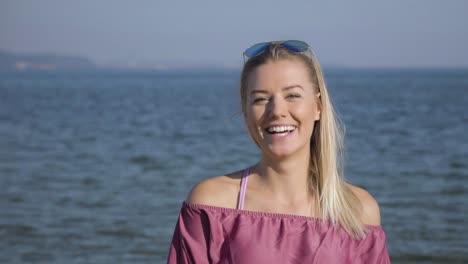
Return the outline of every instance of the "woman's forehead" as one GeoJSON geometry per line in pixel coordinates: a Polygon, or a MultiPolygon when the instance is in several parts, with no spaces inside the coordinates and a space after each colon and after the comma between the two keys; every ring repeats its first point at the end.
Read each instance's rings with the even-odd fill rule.
{"type": "Polygon", "coordinates": [[[310,76],[305,64],[303,62],[296,60],[281,60],[277,61],[271,61],[256,67],[247,78],[247,86],[249,90],[256,89],[267,89],[272,90],[281,89],[295,85],[301,86],[304,89],[313,87],[310,76]]]}

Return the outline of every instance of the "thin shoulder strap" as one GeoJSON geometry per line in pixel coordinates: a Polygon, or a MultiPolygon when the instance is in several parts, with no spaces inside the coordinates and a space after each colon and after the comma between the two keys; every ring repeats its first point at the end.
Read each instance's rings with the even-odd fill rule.
{"type": "Polygon", "coordinates": [[[239,197],[238,209],[242,210],[244,207],[244,203],[246,190],[250,168],[248,168],[244,170],[243,175],[241,181],[241,183],[239,197]]]}

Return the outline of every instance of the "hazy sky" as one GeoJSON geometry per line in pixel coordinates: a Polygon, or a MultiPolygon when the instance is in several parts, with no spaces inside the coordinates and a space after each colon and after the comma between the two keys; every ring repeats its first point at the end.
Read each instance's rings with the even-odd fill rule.
{"type": "Polygon", "coordinates": [[[76,55],[83,55],[101,64],[132,61],[154,63],[165,65],[214,65],[237,66],[242,64],[242,52],[250,45],[262,41],[284,39],[302,39],[312,45],[323,64],[356,67],[438,67],[442,66],[468,67],[468,0],[394,0],[390,1],[360,0],[283,1],[251,0],[221,1],[158,1],[82,0],[78,1],[62,0],[0,0],[0,49],[20,53],[54,53],[76,55]]]}

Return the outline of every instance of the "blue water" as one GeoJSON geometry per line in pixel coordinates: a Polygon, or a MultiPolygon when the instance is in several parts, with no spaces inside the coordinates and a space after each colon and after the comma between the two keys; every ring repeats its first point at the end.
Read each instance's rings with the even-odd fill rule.
{"type": "MultiPolygon", "coordinates": [[[[0,263],[165,263],[168,248],[181,203],[193,185],[204,178],[244,168],[257,160],[259,153],[246,132],[240,112],[238,98],[238,72],[229,71],[139,72],[100,72],[74,73],[21,73],[0,75],[0,238],[0,263]]],[[[326,76],[333,101],[346,126],[346,179],[352,183],[366,188],[379,202],[390,255],[393,263],[464,263],[468,262],[468,142],[468,70],[326,70],[326,76]]]]}

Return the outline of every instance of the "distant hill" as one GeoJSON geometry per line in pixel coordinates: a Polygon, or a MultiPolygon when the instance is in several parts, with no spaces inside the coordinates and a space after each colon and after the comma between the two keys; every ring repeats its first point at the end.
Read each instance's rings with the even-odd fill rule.
{"type": "Polygon", "coordinates": [[[96,68],[96,65],[91,61],[89,59],[77,56],[69,56],[50,54],[16,54],[3,51],[0,51],[0,71],[4,72],[7,71],[40,71],[75,70],[84,70],[96,68]]]}

